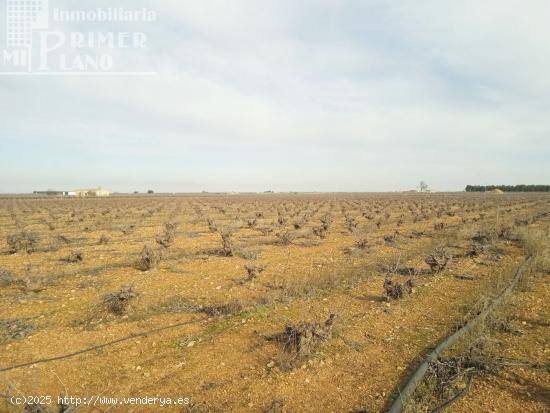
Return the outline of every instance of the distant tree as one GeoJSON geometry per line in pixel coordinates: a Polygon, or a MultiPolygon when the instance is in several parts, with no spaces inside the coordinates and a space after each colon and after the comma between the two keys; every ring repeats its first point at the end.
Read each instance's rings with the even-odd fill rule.
{"type": "Polygon", "coordinates": [[[467,185],[465,189],[466,192],[485,192],[492,191],[498,189],[504,192],[550,192],[550,185],[493,185],[479,186],[481,185],[467,185]]]}
{"type": "Polygon", "coordinates": [[[150,194],[154,194],[154,191],[152,190],[148,190],[147,193],[150,194]]]}
{"type": "Polygon", "coordinates": [[[419,188],[420,192],[426,192],[428,189],[428,185],[425,181],[421,181],[419,185],[419,188]]]}

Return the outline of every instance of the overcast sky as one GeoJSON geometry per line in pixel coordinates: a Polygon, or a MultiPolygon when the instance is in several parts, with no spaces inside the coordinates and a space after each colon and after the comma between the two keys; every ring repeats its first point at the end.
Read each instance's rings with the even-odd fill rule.
{"type": "MultiPolygon", "coordinates": [[[[131,28],[148,33],[148,49],[120,56],[119,67],[158,71],[156,76],[0,76],[0,192],[23,192],[46,188],[67,189],[101,185],[113,191],[154,190],[159,191],[288,191],[390,191],[414,188],[422,179],[438,190],[461,190],[468,184],[550,184],[550,2],[546,0],[478,0],[344,1],[249,0],[74,1],[50,0],[50,8],[67,6],[87,10],[102,7],[148,8],[159,13],[157,22],[136,24],[131,28]]],[[[128,26],[112,24],[96,26],[96,30],[124,30],[128,26]]],[[[90,30],[72,22],[66,30],[90,30]]],[[[0,25],[5,21],[5,10],[1,10],[0,25]]]]}

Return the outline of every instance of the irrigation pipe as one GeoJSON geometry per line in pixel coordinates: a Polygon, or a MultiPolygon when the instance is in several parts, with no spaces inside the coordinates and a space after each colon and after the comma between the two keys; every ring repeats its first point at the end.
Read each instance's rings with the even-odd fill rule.
{"type": "Polygon", "coordinates": [[[182,322],[150,330],[132,334],[109,342],[85,348],[81,350],[66,354],[47,358],[43,358],[32,361],[14,365],[8,367],[0,368],[0,372],[5,372],[21,368],[49,362],[71,358],[82,354],[102,349],[123,342],[131,340],[136,338],[143,337],[158,333],[167,330],[191,324],[198,320],[192,320],[190,321],[182,322]]]}
{"type": "Polygon", "coordinates": [[[523,275],[525,268],[529,265],[532,260],[532,256],[528,256],[518,269],[509,286],[504,289],[499,296],[495,298],[491,304],[476,317],[471,320],[462,327],[443,341],[426,357],[422,363],[409,379],[403,388],[399,391],[399,395],[388,411],[388,413],[398,413],[402,412],[406,402],[414,392],[417,386],[423,378],[431,362],[437,359],[441,353],[456,342],[463,336],[471,330],[490,313],[494,310],[497,305],[512,292],[523,275]]]}

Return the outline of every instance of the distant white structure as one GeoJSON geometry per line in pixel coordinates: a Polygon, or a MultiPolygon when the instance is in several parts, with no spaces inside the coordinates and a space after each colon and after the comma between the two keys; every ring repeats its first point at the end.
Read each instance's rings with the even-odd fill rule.
{"type": "Polygon", "coordinates": [[[106,197],[110,196],[110,192],[101,187],[90,189],[80,189],[72,191],[64,191],[54,190],[50,189],[45,191],[36,191],[32,192],[36,195],[43,196],[72,197],[106,197]]]}
{"type": "Polygon", "coordinates": [[[49,189],[50,190],[42,191],[34,191],[33,194],[43,196],[68,196],[72,193],[65,191],[61,191],[49,189]]]}
{"type": "Polygon", "coordinates": [[[106,197],[110,196],[110,192],[101,187],[96,187],[98,188],[88,189],[78,189],[74,191],[69,192],[68,194],[69,196],[84,197],[106,197]]]}

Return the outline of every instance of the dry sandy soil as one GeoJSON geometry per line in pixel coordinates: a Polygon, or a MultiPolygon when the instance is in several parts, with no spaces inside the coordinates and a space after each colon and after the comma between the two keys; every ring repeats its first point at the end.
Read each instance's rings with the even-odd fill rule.
{"type": "MultiPolygon", "coordinates": [[[[1,198],[0,206],[0,411],[21,412],[26,406],[9,404],[11,396],[52,396],[54,403],[42,411],[57,412],[57,396],[150,397],[189,398],[189,404],[174,406],[111,405],[79,406],[78,412],[130,412],[153,411],[200,412],[379,412],[388,408],[406,378],[435,344],[475,315],[475,309],[505,286],[528,254],[518,235],[533,228],[548,232],[549,195],[540,194],[265,194],[257,195],[147,196],[76,199],[1,198]],[[403,287],[403,298],[393,299],[386,295],[385,279],[403,287]],[[152,256],[142,257],[145,245],[151,246],[152,256]],[[411,294],[405,283],[410,279],[414,285],[411,294]]],[[[540,412],[549,407],[549,371],[539,365],[549,361],[549,275],[536,268],[528,273],[531,278],[511,299],[512,321],[523,333],[493,332],[491,338],[508,358],[538,363],[536,367],[525,365],[508,367],[476,378],[469,392],[450,408],[456,412],[540,412]]]]}

